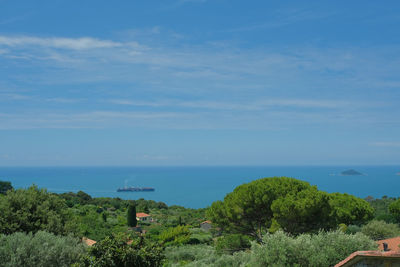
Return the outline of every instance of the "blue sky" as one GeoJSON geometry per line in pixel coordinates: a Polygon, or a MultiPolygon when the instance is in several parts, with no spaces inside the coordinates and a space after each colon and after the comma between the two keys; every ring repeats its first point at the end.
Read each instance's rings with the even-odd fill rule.
{"type": "Polygon", "coordinates": [[[0,166],[117,165],[363,165],[400,164],[400,3],[396,1],[247,1],[209,0],[121,1],[74,1],[66,0],[32,1],[0,0],[0,166]]]}

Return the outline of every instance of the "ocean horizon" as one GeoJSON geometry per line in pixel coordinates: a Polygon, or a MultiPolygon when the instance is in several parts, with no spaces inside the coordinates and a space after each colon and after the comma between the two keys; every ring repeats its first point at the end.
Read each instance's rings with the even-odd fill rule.
{"type": "Polygon", "coordinates": [[[395,165],[381,166],[351,166],[167,166],[156,167],[152,166],[134,167],[127,166],[113,167],[109,166],[99,167],[11,167],[0,167],[0,180],[11,182],[14,188],[26,188],[34,184],[51,192],[58,193],[83,191],[94,197],[118,197],[124,199],[137,199],[142,198],[150,200],[161,201],[169,205],[178,205],[190,208],[205,208],[215,201],[223,199],[225,195],[239,185],[264,177],[284,176],[304,180],[324,191],[346,193],[363,198],[370,196],[377,198],[384,196],[396,197],[400,195],[398,191],[400,183],[400,166],[395,165]],[[119,192],[115,190],[125,186],[148,187],[156,188],[154,192],[119,192]],[[358,176],[342,176],[341,172],[349,169],[353,169],[363,174],[358,176]]]}

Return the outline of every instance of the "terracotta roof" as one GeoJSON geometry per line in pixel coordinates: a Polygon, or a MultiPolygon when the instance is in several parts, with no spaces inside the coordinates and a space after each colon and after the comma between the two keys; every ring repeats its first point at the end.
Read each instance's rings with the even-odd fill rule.
{"type": "Polygon", "coordinates": [[[362,258],[369,257],[373,257],[378,258],[376,257],[383,258],[399,258],[400,261],[400,251],[390,251],[386,252],[376,251],[358,251],[351,254],[344,260],[335,265],[335,267],[339,267],[351,266],[353,265],[349,265],[355,263],[362,259],[362,258]]]}
{"type": "Polygon", "coordinates": [[[213,223],[209,220],[203,222],[200,224],[205,224],[206,223],[210,224],[213,223]]]}
{"type": "Polygon", "coordinates": [[[93,246],[96,242],[97,243],[96,241],[89,239],[85,237],[83,237],[82,240],[82,242],[89,246],[93,246]]]}
{"type": "Polygon", "coordinates": [[[400,242],[400,237],[393,237],[395,238],[386,239],[377,241],[377,242],[379,246],[379,250],[384,250],[383,245],[383,243],[387,243],[389,251],[400,251],[400,246],[399,248],[400,242]]]}
{"type": "Polygon", "coordinates": [[[140,218],[144,217],[148,217],[151,215],[144,213],[136,213],[136,217],[140,218]]]}

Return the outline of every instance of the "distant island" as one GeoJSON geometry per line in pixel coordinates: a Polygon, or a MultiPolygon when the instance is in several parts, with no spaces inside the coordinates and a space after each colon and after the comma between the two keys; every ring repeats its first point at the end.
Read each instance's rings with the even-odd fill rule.
{"type": "Polygon", "coordinates": [[[346,170],[340,173],[342,174],[340,175],[353,176],[365,175],[353,169],[348,169],[350,170],[346,170]]]}

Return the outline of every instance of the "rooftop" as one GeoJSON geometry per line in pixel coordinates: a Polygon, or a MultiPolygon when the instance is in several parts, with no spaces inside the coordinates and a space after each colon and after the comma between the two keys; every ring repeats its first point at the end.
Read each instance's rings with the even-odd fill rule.
{"type": "Polygon", "coordinates": [[[381,251],[358,251],[351,254],[344,260],[335,265],[335,267],[342,267],[351,266],[364,258],[372,258],[397,259],[400,261],[400,251],[389,251],[385,252],[381,251]]]}
{"type": "Polygon", "coordinates": [[[400,236],[398,237],[397,237],[381,240],[377,241],[377,242],[379,246],[379,250],[384,250],[383,245],[383,243],[387,243],[388,245],[388,250],[391,251],[400,251],[400,246],[399,248],[400,242],[400,236]]]}
{"type": "Polygon", "coordinates": [[[151,215],[144,213],[136,213],[136,217],[140,218],[144,217],[148,217],[151,215]]]}
{"type": "Polygon", "coordinates": [[[89,239],[85,237],[83,237],[82,240],[82,242],[89,246],[93,246],[96,242],[97,243],[96,241],[89,239]]]}

